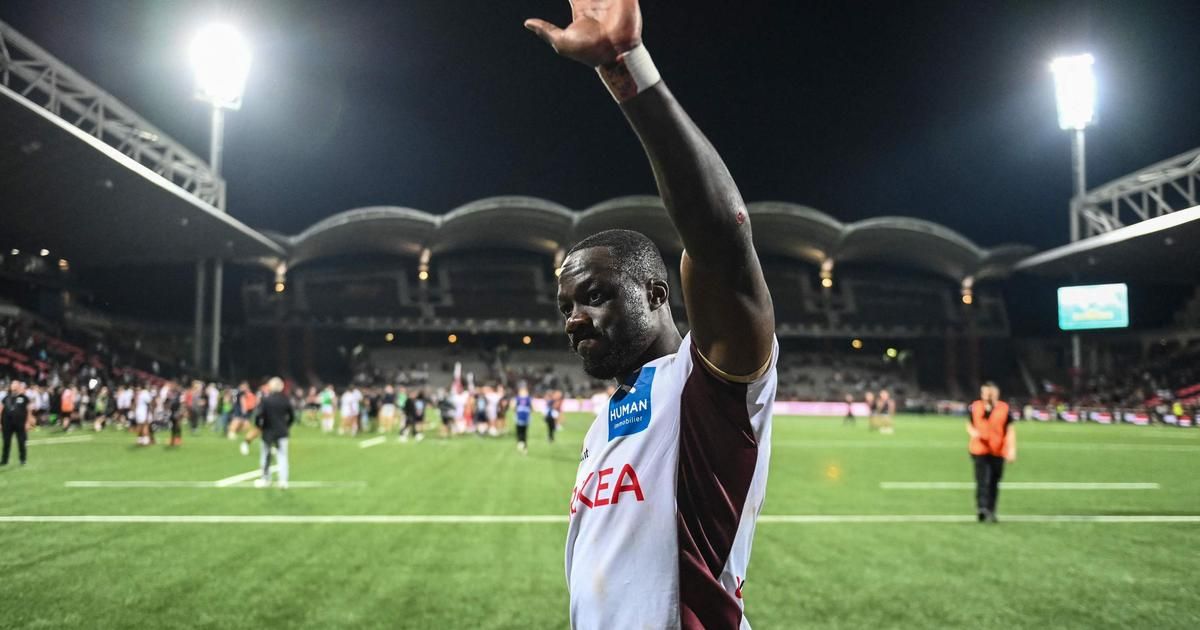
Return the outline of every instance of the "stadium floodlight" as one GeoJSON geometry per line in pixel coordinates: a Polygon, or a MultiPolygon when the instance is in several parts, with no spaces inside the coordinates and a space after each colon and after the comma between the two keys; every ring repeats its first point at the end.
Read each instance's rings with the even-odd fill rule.
{"type": "MultiPolygon", "coordinates": [[[[210,169],[219,186],[215,207],[222,212],[226,211],[225,190],[220,178],[223,150],[224,110],[236,110],[241,107],[243,94],[251,63],[251,54],[249,44],[235,28],[228,24],[216,23],[202,28],[192,40],[189,53],[195,76],[195,97],[211,105],[210,169]]],[[[214,374],[219,373],[223,279],[223,261],[218,256],[213,263],[213,316],[210,356],[210,371],[214,374]]],[[[202,350],[204,281],[205,263],[197,260],[196,281],[197,291],[193,356],[196,365],[200,365],[202,350]]],[[[281,280],[277,280],[276,291],[281,292],[281,280]]]]}
{"type": "Polygon", "coordinates": [[[1095,110],[1096,85],[1093,70],[1094,58],[1090,53],[1056,58],[1051,64],[1050,68],[1054,76],[1059,125],[1064,130],[1082,130],[1093,122],[1095,110]]]}
{"type": "Polygon", "coordinates": [[[228,24],[215,23],[202,28],[191,42],[190,57],[195,74],[195,98],[211,103],[216,107],[235,110],[240,108],[244,89],[250,66],[251,57],[249,45],[237,30],[228,24]]]}
{"type": "MultiPolygon", "coordinates": [[[[1094,58],[1090,53],[1056,58],[1052,62],[1050,68],[1054,76],[1059,125],[1064,130],[1071,132],[1072,148],[1073,196],[1070,209],[1070,238],[1073,243],[1083,238],[1082,209],[1086,192],[1086,166],[1084,129],[1094,122],[1095,112],[1096,84],[1093,72],[1094,58]]],[[[1072,363],[1076,380],[1078,378],[1082,357],[1081,340],[1077,334],[1072,336],[1072,363]]]]}

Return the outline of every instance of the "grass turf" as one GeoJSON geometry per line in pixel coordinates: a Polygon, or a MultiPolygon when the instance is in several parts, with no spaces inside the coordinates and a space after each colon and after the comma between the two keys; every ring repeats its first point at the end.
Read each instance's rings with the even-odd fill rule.
{"type": "MultiPolygon", "coordinates": [[[[0,598],[0,627],[313,628],[565,628],[567,599],[562,566],[565,523],[383,524],[175,523],[0,523],[0,574],[8,587],[0,598]]],[[[759,527],[745,591],[748,616],[756,628],[897,628],[1196,627],[1200,624],[1200,596],[1196,585],[1198,524],[1011,522],[990,526],[971,523],[762,523],[759,527]]],[[[361,439],[323,435],[304,427],[292,438],[292,481],[366,482],[360,486],[258,490],[244,483],[224,488],[69,488],[66,481],[214,481],[253,470],[258,458],[239,456],[235,444],[210,433],[187,437],[180,449],[132,447],[132,436],[110,431],[86,441],[31,445],[30,466],[0,471],[0,515],[565,515],[586,417],[573,416],[557,445],[546,445],[536,423],[529,456],[516,454],[511,436],[502,439],[462,438],[360,448],[361,439]]],[[[900,417],[896,435],[879,435],[834,419],[778,417],[765,515],[971,515],[973,490],[884,490],[881,481],[971,481],[961,419],[900,417]]],[[[1021,424],[1019,461],[1006,471],[1006,482],[1158,482],[1159,490],[1001,490],[1000,516],[1013,515],[1200,515],[1200,431],[1157,428],[1021,424]]],[[[34,440],[59,437],[41,430],[34,440]]]]}

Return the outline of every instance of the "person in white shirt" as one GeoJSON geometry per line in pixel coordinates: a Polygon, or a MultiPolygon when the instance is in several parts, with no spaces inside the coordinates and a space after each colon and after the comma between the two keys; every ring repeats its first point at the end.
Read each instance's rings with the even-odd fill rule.
{"type": "Polygon", "coordinates": [[[338,435],[342,435],[349,431],[354,433],[357,426],[357,421],[360,411],[360,406],[362,399],[362,393],[356,386],[343,393],[340,399],[341,425],[338,431],[338,435]]]}
{"type": "Polygon", "coordinates": [[[135,397],[134,418],[138,433],[137,444],[143,446],[153,444],[152,417],[155,396],[152,390],[147,387],[142,387],[137,390],[135,397]]]}
{"type": "Polygon", "coordinates": [[[644,146],[671,220],[685,248],[679,271],[691,332],[682,338],[671,313],[667,268],[656,245],[641,233],[615,229],[588,236],[569,249],[559,271],[558,302],[568,337],[589,377],[615,380],[619,388],[600,410],[586,435],[570,503],[566,561],[571,626],[577,630],[620,628],[749,628],[742,599],[756,521],[765,497],[778,351],[771,298],[753,244],[746,207],[722,159],[665,86],[641,40],[641,17],[637,0],[573,0],[573,21],[565,30],[538,19],[524,23],[562,55],[597,70],[644,146]]]}

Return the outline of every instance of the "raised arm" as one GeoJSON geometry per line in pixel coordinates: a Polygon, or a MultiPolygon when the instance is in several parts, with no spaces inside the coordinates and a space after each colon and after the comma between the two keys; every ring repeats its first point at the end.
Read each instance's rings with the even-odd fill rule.
{"type": "Polygon", "coordinates": [[[637,0],[575,0],[572,4],[573,22],[563,30],[539,19],[524,23],[562,55],[595,68],[614,96],[641,141],[652,166],[661,196],[686,249],[681,264],[683,293],[695,346],[716,369],[732,378],[758,374],[771,358],[774,330],[773,306],[751,238],[750,222],[744,202],[723,160],[662,82],[641,41],[641,17],[637,0]]]}

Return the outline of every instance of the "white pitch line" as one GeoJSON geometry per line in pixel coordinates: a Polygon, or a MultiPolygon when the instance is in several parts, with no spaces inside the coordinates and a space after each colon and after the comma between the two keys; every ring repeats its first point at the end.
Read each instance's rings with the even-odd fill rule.
{"type": "MultiPolygon", "coordinates": [[[[1135,482],[1131,483],[1068,482],[1001,482],[1000,487],[1007,490],[1157,490],[1161,488],[1159,483],[1135,482]]],[[[960,490],[975,489],[975,484],[970,482],[880,482],[880,488],[887,490],[960,490]]]]}
{"type": "MultiPolygon", "coordinates": [[[[201,488],[224,489],[255,489],[255,486],[249,485],[246,479],[235,484],[217,485],[217,482],[194,481],[66,481],[63,486],[70,488],[109,488],[113,489],[130,488],[201,488]]],[[[322,481],[294,481],[289,484],[289,488],[335,488],[366,487],[367,483],[363,481],[342,482],[322,481]]]]}
{"type": "Polygon", "coordinates": [[[72,436],[68,437],[44,438],[27,440],[26,445],[31,446],[49,445],[84,442],[88,442],[93,440],[93,436],[72,436]]]}
{"type": "MultiPolygon", "coordinates": [[[[177,524],[390,524],[394,525],[417,524],[566,524],[569,517],[555,515],[305,515],[0,515],[0,523],[102,523],[177,524]]],[[[757,522],[767,524],[794,524],[967,523],[976,521],[976,516],[968,514],[930,515],[762,515],[757,522]]],[[[1200,515],[1004,515],[1000,517],[1003,522],[1026,523],[1102,523],[1117,524],[1200,523],[1200,515]]]]}
{"type": "Polygon", "coordinates": [[[386,442],[389,436],[379,436],[359,442],[359,448],[369,448],[386,442]]]}
{"type": "MultiPolygon", "coordinates": [[[[917,449],[961,449],[966,452],[966,442],[895,440],[882,436],[878,441],[852,440],[772,441],[772,447],[827,449],[885,449],[894,448],[917,449]]],[[[1026,440],[1022,442],[1021,449],[1046,450],[1122,451],[1177,452],[1200,452],[1200,445],[1190,444],[1157,444],[1058,442],[1038,442],[1026,440]]]]}
{"type": "MultiPolygon", "coordinates": [[[[792,524],[853,523],[944,523],[975,522],[978,516],[968,515],[764,515],[759,517],[758,523],[792,524]]],[[[1003,522],[1039,523],[1200,523],[1200,515],[1014,515],[1001,514],[999,518],[1003,522]]]]}
{"type": "Polygon", "coordinates": [[[0,516],[0,523],[188,523],[205,524],[230,523],[253,524],[516,524],[567,523],[568,517],[564,515],[404,515],[79,515],[75,516],[0,516]]]}
{"type": "Polygon", "coordinates": [[[242,482],[251,480],[262,476],[262,469],[257,469],[229,477],[213,482],[216,487],[225,487],[234,485],[242,482]]]}
{"type": "Polygon", "coordinates": [[[63,486],[70,488],[216,488],[215,482],[191,481],[86,481],[66,481],[63,486]]]}

